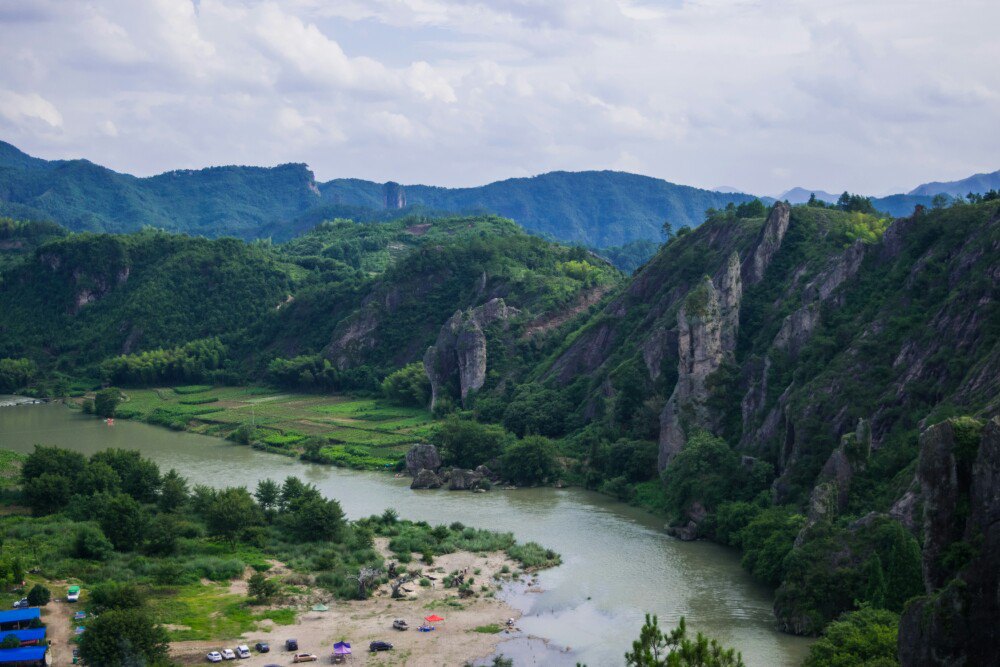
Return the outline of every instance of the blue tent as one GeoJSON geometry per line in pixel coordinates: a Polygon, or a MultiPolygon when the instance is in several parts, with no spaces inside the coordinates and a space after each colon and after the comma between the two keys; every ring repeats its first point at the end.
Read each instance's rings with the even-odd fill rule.
{"type": "Polygon", "coordinates": [[[43,626],[42,628],[6,631],[0,632],[0,644],[8,637],[12,635],[16,637],[21,641],[22,645],[29,644],[37,644],[46,638],[46,630],[43,626]]]}
{"type": "Polygon", "coordinates": [[[18,663],[29,664],[35,663],[40,664],[44,663],[47,647],[22,647],[11,649],[0,649],[0,664],[14,664],[18,663]]]}
{"type": "Polygon", "coordinates": [[[0,612],[0,630],[9,630],[18,629],[29,624],[33,619],[40,619],[40,610],[37,608],[23,608],[19,609],[8,610],[0,612]]]}

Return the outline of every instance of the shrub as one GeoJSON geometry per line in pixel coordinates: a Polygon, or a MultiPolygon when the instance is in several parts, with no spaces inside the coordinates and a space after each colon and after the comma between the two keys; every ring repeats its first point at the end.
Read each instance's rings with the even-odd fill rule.
{"type": "Polygon", "coordinates": [[[529,436],[508,447],[503,456],[502,463],[503,474],[505,478],[517,484],[526,485],[533,485],[543,483],[555,474],[556,468],[554,447],[549,439],[538,436],[529,436]]]}
{"type": "Polygon", "coordinates": [[[51,593],[49,589],[40,584],[35,584],[30,590],[27,596],[28,601],[31,606],[40,607],[47,605],[51,598],[51,593]]]}

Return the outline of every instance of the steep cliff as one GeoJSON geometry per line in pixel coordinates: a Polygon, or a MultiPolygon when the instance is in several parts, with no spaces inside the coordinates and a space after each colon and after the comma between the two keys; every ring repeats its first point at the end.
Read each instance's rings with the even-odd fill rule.
{"type": "Polygon", "coordinates": [[[480,306],[463,311],[457,311],[442,327],[435,344],[428,348],[423,358],[423,363],[432,388],[431,409],[441,397],[453,395],[450,388],[457,387],[458,397],[464,405],[469,392],[482,388],[486,378],[487,362],[487,340],[483,329],[495,323],[505,326],[521,312],[507,306],[503,299],[495,298],[480,306]]]}
{"type": "Polygon", "coordinates": [[[1000,615],[1000,420],[994,418],[983,426],[970,420],[943,423],[931,429],[922,437],[918,477],[924,501],[924,528],[923,572],[928,595],[914,600],[908,605],[900,621],[899,656],[903,667],[934,665],[1000,665],[1000,626],[996,623],[1000,615]]]}

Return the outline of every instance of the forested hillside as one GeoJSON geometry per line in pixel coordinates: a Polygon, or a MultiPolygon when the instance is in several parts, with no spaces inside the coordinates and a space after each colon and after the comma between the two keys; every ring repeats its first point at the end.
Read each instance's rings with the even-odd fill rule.
{"type": "Polygon", "coordinates": [[[556,240],[595,247],[616,246],[638,240],[661,240],[664,221],[676,228],[700,223],[706,209],[749,200],[749,195],[717,193],[623,172],[555,172],[531,178],[512,179],[479,187],[458,189],[346,179],[317,183],[305,164],[287,164],[272,168],[233,166],[174,171],[147,178],[118,173],[85,160],[46,161],[26,155],[10,144],[0,142],[0,216],[54,220],[74,231],[129,232],[147,226],[210,237],[271,238],[283,241],[309,230],[315,224],[338,216],[361,220],[386,220],[422,210],[468,214],[490,213],[512,218],[530,232],[556,240]]]}
{"type": "MultiPolygon", "coordinates": [[[[557,346],[522,376],[486,384],[471,406],[479,420],[498,421],[516,433],[540,433],[556,439],[584,484],[666,512],[681,539],[705,537],[741,548],[747,570],[778,589],[774,613],[785,631],[811,634],[861,603],[900,614],[909,598],[937,589],[956,576],[970,585],[987,586],[997,551],[976,536],[982,527],[934,532],[929,508],[947,512],[948,504],[989,503],[992,442],[982,425],[1000,412],[1000,297],[996,258],[1000,242],[1000,204],[959,204],[895,220],[820,207],[776,205],[763,217],[739,217],[734,210],[717,213],[697,230],[674,239],[600,309],[557,332],[557,346]],[[959,485],[948,493],[936,486],[957,473],[959,485]],[[952,424],[942,435],[929,436],[930,425],[952,424]],[[927,567],[940,574],[925,582],[927,567]]],[[[962,598],[968,619],[986,613],[981,599],[962,598]]],[[[925,650],[941,639],[924,633],[925,650]]],[[[931,601],[941,615],[948,602],[931,601]]]]}

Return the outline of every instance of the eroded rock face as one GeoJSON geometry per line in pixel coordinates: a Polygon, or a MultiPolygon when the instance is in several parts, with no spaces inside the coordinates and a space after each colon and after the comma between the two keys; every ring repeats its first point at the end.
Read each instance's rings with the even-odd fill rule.
{"type": "Polygon", "coordinates": [[[405,190],[401,184],[390,181],[383,184],[383,204],[386,209],[401,209],[406,207],[406,203],[405,190]]]}
{"type": "Polygon", "coordinates": [[[441,488],[443,482],[434,472],[430,470],[423,469],[418,471],[410,485],[410,489],[436,489],[441,488]]]}
{"type": "Polygon", "coordinates": [[[744,261],[742,267],[742,279],[745,286],[750,286],[762,280],[765,271],[771,260],[780,248],[783,239],[789,225],[791,209],[789,205],[783,202],[776,202],[773,207],[760,233],[754,250],[744,261]]]}
{"type": "Polygon", "coordinates": [[[996,623],[1000,615],[1000,418],[993,418],[983,429],[968,480],[968,446],[959,442],[952,423],[946,422],[930,428],[922,438],[918,478],[925,498],[924,511],[925,544],[923,549],[925,584],[930,594],[909,604],[900,619],[898,646],[900,662],[904,667],[930,665],[1000,665],[1000,624],[996,623]],[[959,539],[972,547],[973,553],[967,565],[951,579],[940,558],[946,548],[959,539]],[[968,518],[962,522],[962,503],[968,498],[968,518]]]}
{"type": "Polygon", "coordinates": [[[487,363],[487,343],[483,328],[495,322],[507,322],[521,312],[506,305],[503,299],[496,298],[482,305],[467,311],[457,311],[442,327],[435,344],[428,348],[424,356],[424,366],[432,387],[432,409],[440,397],[449,393],[448,385],[455,384],[463,404],[469,392],[481,388],[485,382],[487,363]]]}
{"type": "Polygon", "coordinates": [[[434,472],[438,471],[443,463],[435,445],[420,443],[412,446],[405,456],[406,466],[408,474],[415,476],[420,470],[425,469],[434,472]]]}
{"type": "Polygon", "coordinates": [[[707,377],[717,369],[723,360],[722,333],[722,320],[719,295],[711,279],[706,276],[701,283],[690,292],[678,314],[678,379],[672,394],[660,415],[660,441],[658,465],[660,470],[664,470],[682,447],[687,438],[684,430],[710,422],[706,402],[708,398],[707,377]]]}

